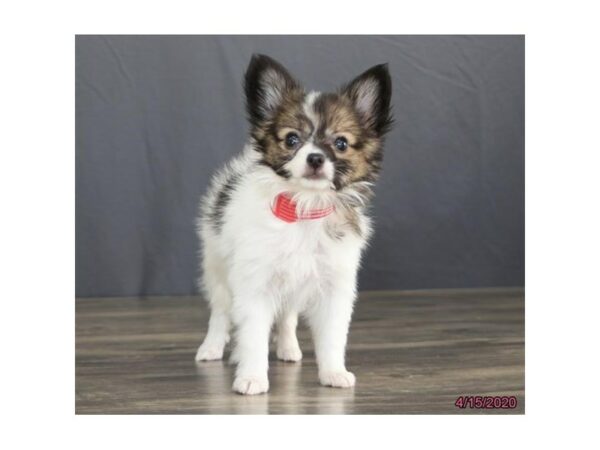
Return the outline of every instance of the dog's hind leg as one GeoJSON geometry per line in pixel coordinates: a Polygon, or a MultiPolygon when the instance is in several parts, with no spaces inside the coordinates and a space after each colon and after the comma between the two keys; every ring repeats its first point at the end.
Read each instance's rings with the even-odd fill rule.
{"type": "MultiPolygon", "coordinates": [[[[214,265],[214,259],[211,264],[204,264],[204,290],[208,298],[211,310],[208,329],[206,336],[195,357],[195,361],[217,360],[222,359],[225,346],[230,341],[230,335],[231,321],[230,317],[231,301],[231,295],[225,280],[224,273],[219,267],[214,265]]],[[[210,260],[205,259],[206,263],[210,260]]]]}
{"type": "MultiPolygon", "coordinates": [[[[229,341],[230,337],[229,335],[230,325],[229,311],[219,303],[213,304],[211,301],[211,313],[209,321],[208,331],[202,345],[199,347],[195,357],[196,361],[211,360],[217,360],[222,359],[225,346],[229,341]]],[[[230,295],[224,291],[224,287],[220,287],[211,294],[213,298],[216,296],[226,296],[230,295]]]]}
{"type": "Polygon", "coordinates": [[[277,357],[281,360],[294,362],[302,360],[302,353],[296,335],[296,330],[298,319],[298,313],[295,311],[286,311],[280,318],[277,325],[276,343],[277,349],[277,357]]]}

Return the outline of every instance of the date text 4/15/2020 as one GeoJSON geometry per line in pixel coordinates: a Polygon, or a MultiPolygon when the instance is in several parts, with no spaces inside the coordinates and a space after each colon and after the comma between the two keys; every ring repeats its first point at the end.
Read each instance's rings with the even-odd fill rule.
{"type": "Polygon", "coordinates": [[[455,406],[462,409],[468,408],[475,409],[514,409],[517,405],[517,399],[513,396],[459,396],[455,402],[455,406]]]}

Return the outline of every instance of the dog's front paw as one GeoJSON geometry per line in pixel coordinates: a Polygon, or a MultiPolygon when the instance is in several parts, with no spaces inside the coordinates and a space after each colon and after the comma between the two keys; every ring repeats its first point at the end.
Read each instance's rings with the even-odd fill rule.
{"type": "Polygon", "coordinates": [[[269,382],[267,376],[236,376],[232,387],[234,391],[240,394],[247,395],[254,395],[264,393],[269,390],[269,382]]]}
{"type": "Polygon", "coordinates": [[[297,344],[296,346],[292,346],[280,347],[277,348],[277,356],[279,360],[291,362],[296,362],[301,360],[303,355],[297,344]]]}
{"type": "Polygon", "coordinates": [[[320,381],[322,385],[327,386],[343,388],[347,388],[355,386],[356,379],[353,373],[346,371],[334,371],[332,372],[323,372],[319,374],[320,381]]]}
{"type": "Polygon", "coordinates": [[[195,357],[196,362],[202,361],[221,360],[223,356],[224,350],[223,346],[208,345],[205,343],[199,347],[195,357]]]}

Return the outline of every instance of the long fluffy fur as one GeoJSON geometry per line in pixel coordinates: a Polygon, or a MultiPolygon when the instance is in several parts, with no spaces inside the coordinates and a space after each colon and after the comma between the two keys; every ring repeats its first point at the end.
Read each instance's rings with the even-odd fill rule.
{"type": "Polygon", "coordinates": [[[256,394],[268,391],[268,350],[271,327],[276,324],[277,357],[289,361],[298,361],[302,355],[295,333],[298,315],[305,317],[312,331],[321,384],[338,387],[351,387],[355,381],[354,375],[346,370],[344,357],[347,334],[357,289],[356,278],[362,253],[372,232],[371,221],[366,212],[372,193],[371,187],[379,172],[382,155],[383,136],[391,124],[389,75],[385,66],[375,66],[335,94],[306,93],[280,63],[261,55],[252,58],[245,80],[248,114],[252,129],[247,143],[242,152],[214,176],[209,190],[202,200],[198,231],[202,244],[202,288],[211,305],[211,316],[207,335],[196,356],[197,360],[221,359],[232,329],[236,336],[231,360],[238,364],[233,389],[241,394],[256,394]],[[284,192],[292,195],[298,213],[333,206],[335,211],[325,218],[287,223],[276,217],[270,209],[277,195],[284,192]],[[307,154],[316,152],[326,157],[317,180],[307,177],[307,154]],[[288,149],[281,134],[292,128],[303,140],[301,148],[288,149]],[[335,136],[334,127],[351,140],[347,151],[337,151],[331,144],[335,136]]]}

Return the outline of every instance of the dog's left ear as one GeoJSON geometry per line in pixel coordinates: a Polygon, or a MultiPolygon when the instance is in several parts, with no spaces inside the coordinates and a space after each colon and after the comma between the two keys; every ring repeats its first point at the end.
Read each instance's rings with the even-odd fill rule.
{"type": "Polygon", "coordinates": [[[272,118],[278,108],[281,104],[287,94],[292,91],[300,88],[299,84],[280,63],[265,55],[255,54],[252,57],[245,75],[244,86],[246,98],[246,107],[250,121],[253,125],[257,125],[261,122],[272,118]]]}
{"type": "Polygon", "coordinates": [[[390,108],[391,96],[391,79],[387,64],[381,64],[372,67],[346,85],[341,90],[341,94],[350,98],[364,125],[373,131],[377,136],[381,136],[390,130],[393,121],[390,108]]]}

